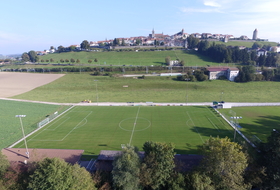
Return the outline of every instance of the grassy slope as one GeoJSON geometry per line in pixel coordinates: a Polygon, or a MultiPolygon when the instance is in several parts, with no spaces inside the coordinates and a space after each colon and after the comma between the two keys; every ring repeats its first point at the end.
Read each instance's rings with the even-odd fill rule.
{"type": "Polygon", "coordinates": [[[170,77],[145,77],[145,79],[120,78],[108,77],[98,77],[87,74],[68,74],[63,77],[49,84],[37,88],[29,92],[15,96],[12,98],[56,102],[69,102],[76,103],[88,98],[94,102],[96,101],[96,83],[93,81],[98,79],[97,84],[99,102],[144,102],[148,101],[159,102],[186,102],[186,96],[188,93],[188,102],[203,102],[220,101],[222,91],[223,95],[222,100],[230,102],[279,102],[280,100],[278,94],[280,83],[278,82],[260,82],[238,83],[217,80],[201,82],[185,82],[177,81],[170,77]],[[128,88],[124,88],[123,85],[128,85],[128,88]]]}
{"type": "MultiPolygon", "coordinates": [[[[128,144],[131,138],[131,144],[141,149],[145,141],[168,142],[172,142],[175,144],[177,153],[197,153],[197,145],[201,145],[210,136],[233,137],[233,131],[220,117],[216,117],[209,108],[203,107],[76,107],[53,123],[47,126],[42,130],[28,138],[28,146],[34,148],[51,148],[76,149],[84,149],[86,154],[98,154],[100,150],[121,150],[121,144],[128,144]],[[134,122],[138,123],[134,126],[134,122]]],[[[22,143],[16,147],[24,147],[22,143]]]]}
{"type": "Polygon", "coordinates": [[[15,118],[15,115],[26,115],[26,117],[21,119],[24,127],[25,133],[26,135],[37,128],[37,123],[42,120],[48,115],[57,111],[61,112],[62,106],[42,104],[23,102],[0,100],[0,107],[3,109],[0,109],[0,122],[1,120],[0,129],[0,149],[6,147],[14,142],[19,139],[23,137],[22,134],[20,122],[19,118],[15,118]]]}
{"type": "MultiPolygon", "coordinates": [[[[215,41],[216,44],[225,44],[227,46],[244,46],[249,48],[253,47],[252,46],[255,42],[238,41],[229,41],[226,43],[225,43],[221,41],[215,41]]],[[[264,45],[273,46],[277,46],[277,43],[275,42],[269,42],[261,41],[257,41],[257,43],[264,45]]]]}
{"type": "Polygon", "coordinates": [[[79,63],[88,63],[89,58],[93,61],[95,58],[98,59],[98,62],[92,62],[92,65],[97,64],[104,65],[105,61],[107,66],[112,65],[135,65],[144,66],[157,65],[161,65],[165,63],[165,58],[170,55],[171,60],[176,60],[177,58],[185,61],[186,65],[190,66],[194,66],[219,65],[207,57],[197,54],[197,52],[191,51],[173,50],[175,51],[151,51],[141,52],[143,51],[135,52],[136,51],[128,52],[117,52],[113,51],[109,52],[78,52],[58,53],[45,55],[39,58],[44,60],[53,58],[56,62],[62,59],[69,59],[74,58],[75,60],[79,59],[81,62],[79,63]]]}

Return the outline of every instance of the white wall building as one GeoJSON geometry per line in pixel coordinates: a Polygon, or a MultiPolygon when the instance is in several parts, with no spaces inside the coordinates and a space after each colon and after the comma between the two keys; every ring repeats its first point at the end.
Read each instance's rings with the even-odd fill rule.
{"type": "Polygon", "coordinates": [[[228,80],[233,81],[234,81],[235,77],[237,77],[239,73],[239,69],[238,68],[226,67],[211,67],[206,69],[209,71],[209,80],[215,80],[222,76],[225,76],[228,80]]]}

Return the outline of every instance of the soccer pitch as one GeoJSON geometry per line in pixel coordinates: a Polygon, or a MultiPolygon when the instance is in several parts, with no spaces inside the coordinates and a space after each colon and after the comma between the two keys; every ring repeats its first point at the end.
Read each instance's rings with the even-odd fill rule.
{"type": "MultiPolygon", "coordinates": [[[[128,107],[116,106],[105,107],[77,106],[44,127],[34,134],[27,138],[27,144],[29,148],[44,148],[67,149],[81,149],[86,150],[84,154],[95,155],[99,154],[100,150],[121,150],[121,144],[130,144],[137,147],[141,150],[145,141],[170,142],[175,144],[175,152],[181,154],[193,154],[198,153],[197,146],[203,144],[210,136],[217,137],[223,137],[227,136],[233,139],[234,131],[212,108],[200,106],[189,107],[183,106],[132,106],[128,107]]],[[[23,141],[15,147],[24,147],[23,141]]]]}

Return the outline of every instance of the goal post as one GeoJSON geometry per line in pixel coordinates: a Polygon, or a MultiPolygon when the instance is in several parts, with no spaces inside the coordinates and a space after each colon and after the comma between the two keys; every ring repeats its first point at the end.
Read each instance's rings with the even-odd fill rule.
{"type": "Polygon", "coordinates": [[[58,112],[56,110],[56,112],[50,115],[46,118],[38,123],[37,126],[39,128],[47,124],[58,116],[58,112]]]}

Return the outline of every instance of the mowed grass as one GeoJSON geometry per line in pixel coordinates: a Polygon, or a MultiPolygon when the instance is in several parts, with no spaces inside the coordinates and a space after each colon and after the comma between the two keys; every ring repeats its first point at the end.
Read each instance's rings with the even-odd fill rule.
{"type": "Polygon", "coordinates": [[[4,148],[10,145],[16,141],[23,137],[21,126],[19,118],[16,118],[15,115],[26,115],[26,117],[22,118],[23,127],[26,135],[27,134],[38,128],[37,127],[37,123],[46,118],[46,116],[55,112],[56,111],[60,112],[64,111],[66,107],[64,106],[53,105],[33,103],[2,100],[0,100],[0,108],[1,106],[0,113],[0,149],[4,148]]]}
{"type": "MultiPolygon", "coordinates": [[[[103,107],[76,106],[68,112],[36,133],[29,137],[27,140],[28,147],[32,148],[81,149],[85,150],[84,154],[95,155],[99,154],[100,150],[121,150],[121,144],[130,144],[139,147],[141,151],[144,142],[149,141],[164,142],[169,143],[174,143],[176,152],[182,154],[191,153],[198,153],[197,146],[200,145],[211,136],[228,137],[233,138],[233,130],[220,116],[213,112],[212,108],[204,107],[166,106],[168,107],[155,106],[153,107],[140,107],[136,106],[124,107],[119,106],[103,107]]],[[[24,147],[23,141],[15,147],[24,147]]]]}
{"type": "Polygon", "coordinates": [[[182,103],[187,101],[186,95],[188,98],[188,102],[205,102],[218,101],[222,100],[228,102],[280,102],[280,98],[278,94],[280,86],[280,82],[275,82],[263,81],[259,82],[237,83],[226,81],[217,80],[200,82],[191,82],[177,81],[175,77],[145,77],[145,79],[140,79],[120,77],[99,77],[88,74],[66,74],[66,75],[53,82],[35,89],[29,92],[12,97],[18,99],[22,99],[53,102],[70,103],[76,103],[86,99],[92,100],[92,102],[96,102],[98,93],[98,101],[101,102],[182,102],[182,103]]]}
{"type": "Polygon", "coordinates": [[[39,58],[45,60],[53,58],[55,63],[60,62],[61,59],[65,60],[66,59],[70,60],[72,58],[76,60],[78,59],[80,60],[80,64],[84,63],[88,64],[88,60],[93,60],[92,65],[102,65],[106,66],[113,65],[136,65],[138,66],[165,65],[165,58],[169,56],[173,60],[179,59],[185,61],[185,66],[201,66],[214,65],[212,66],[219,65],[211,59],[203,55],[199,55],[196,51],[188,50],[169,50],[167,51],[141,51],[137,52],[133,51],[125,52],[118,52],[114,51],[106,52],[75,52],[57,53],[45,55],[39,58]],[[96,58],[99,62],[93,62],[96,58]]]}
{"type": "Polygon", "coordinates": [[[260,107],[236,107],[229,109],[221,109],[220,111],[225,115],[230,116],[230,110],[234,111],[236,114],[236,116],[240,116],[243,118],[238,120],[239,124],[242,128],[240,129],[243,134],[247,137],[254,142],[266,142],[268,137],[275,128],[278,131],[280,131],[280,108],[279,106],[267,107],[264,106],[260,107]]]}

